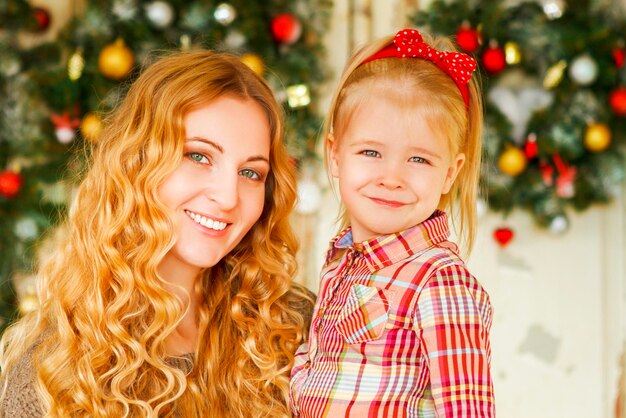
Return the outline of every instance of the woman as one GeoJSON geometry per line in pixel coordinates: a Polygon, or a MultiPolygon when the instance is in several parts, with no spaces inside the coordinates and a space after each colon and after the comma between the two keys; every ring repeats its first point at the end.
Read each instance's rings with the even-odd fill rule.
{"type": "Polygon", "coordinates": [[[280,109],[267,85],[235,57],[206,51],[175,54],[155,62],[134,82],[122,104],[110,117],[105,132],[93,152],[91,167],[78,190],[67,223],[68,232],[56,255],[39,270],[41,275],[40,310],[21,319],[3,334],[1,358],[3,389],[0,416],[88,416],[92,417],[221,416],[287,416],[289,372],[295,349],[304,340],[313,301],[304,289],[293,284],[296,243],[287,219],[295,200],[295,177],[282,141],[283,130],[280,109]]]}

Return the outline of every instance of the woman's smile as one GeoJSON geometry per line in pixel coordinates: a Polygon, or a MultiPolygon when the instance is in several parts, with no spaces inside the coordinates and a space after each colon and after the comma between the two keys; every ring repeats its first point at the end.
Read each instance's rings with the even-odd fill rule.
{"type": "Polygon", "coordinates": [[[191,219],[196,223],[208,229],[216,231],[223,231],[229,224],[225,222],[215,219],[187,210],[183,212],[185,212],[190,219],[191,219]]]}

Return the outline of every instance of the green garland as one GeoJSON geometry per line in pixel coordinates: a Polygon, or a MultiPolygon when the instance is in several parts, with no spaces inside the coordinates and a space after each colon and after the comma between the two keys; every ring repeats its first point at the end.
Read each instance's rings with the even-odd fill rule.
{"type": "Polygon", "coordinates": [[[540,2],[526,2],[507,8],[502,0],[474,1],[455,0],[451,1],[435,0],[429,8],[410,17],[414,24],[437,33],[456,36],[458,44],[472,49],[472,34],[482,41],[472,53],[477,59],[486,102],[486,128],[484,138],[483,196],[492,210],[507,214],[516,207],[529,211],[537,223],[556,232],[563,232],[568,224],[568,207],[581,212],[592,205],[609,202],[625,178],[626,112],[626,71],[624,63],[626,19],[613,8],[594,8],[589,1],[544,0],[540,2]]]}
{"type": "MultiPolygon", "coordinates": [[[[320,84],[327,78],[328,72],[322,62],[324,51],[320,40],[328,27],[332,1],[327,0],[211,1],[190,1],[96,0],[84,2],[84,10],[74,10],[76,16],[63,28],[55,41],[26,47],[23,37],[37,38],[37,32],[45,32],[47,10],[32,7],[24,0],[0,0],[0,151],[0,331],[16,314],[16,297],[11,278],[33,269],[35,246],[44,232],[51,229],[65,213],[72,181],[82,166],[81,143],[94,132],[94,120],[78,129],[87,114],[97,114],[113,109],[144,64],[160,52],[171,49],[206,48],[226,51],[242,56],[242,60],[262,73],[284,106],[287,119],[287,146],[296,162],[315,158],[315,143],[321,122],[315,108],[320,84]],[[129,73],[115,79],[105,77],[99,64],[100,54],[109,46],[119,47],[118,39],[123,41],[133,61],[129,73]]],[[[124,63],[108,63],[108,72],[123,72],[124,63]]]]}

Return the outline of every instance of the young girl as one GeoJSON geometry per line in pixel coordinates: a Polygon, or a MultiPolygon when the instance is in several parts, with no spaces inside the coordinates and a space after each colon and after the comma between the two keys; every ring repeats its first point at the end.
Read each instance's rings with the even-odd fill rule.
{"type": "Polygon", "coordinates": [[[331,241],[321,279],[320,291],[313,316],[309,342],[298,349],[291,382],[291,398],[293,414],[302,417],[492,417],[495,413],[490,364],[489,332],[492,319],[489,297],[458,255],[457,246],[448,240],[448,220],[444,209],[452,210],[454,202],[459,204],[460,231],[469,252],[474,237],[475,211],[481,149],[482,105],[476,79],[471,77],[476,65],[471,57],[455,51],[450,40],[423,38],[417,30],[401,30],[393,40],[387,37],[361,50],[349,63],[332,102],[327,123],[326,158],[331,175],[336,178],[345,210],[343,227],[350,226],[331,241]]]}
{"type": "Polygon", "coordinates": [[[4,333],[0,346],[1,379],[0,417],[273,417],[289,417],[289,373],[296,348],[303,342],[312,301],[302,288],[292,283],[297,245],[288,220],[296,197],[294,172],[284,145],[281,111],[268,85],[235,56],[205,51],[169,55],[153,64],[134,82],[121,106],[113,113],[93,153],[90,169],[79,188],[67,222],[67,233],[54,257],[41,268],[41,309],[21,319],[4,333]]]}

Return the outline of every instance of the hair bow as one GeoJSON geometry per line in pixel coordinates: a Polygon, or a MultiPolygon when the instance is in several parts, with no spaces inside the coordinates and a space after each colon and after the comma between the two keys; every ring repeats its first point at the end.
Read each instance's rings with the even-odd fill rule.
{"type": "Polygon", "coordinates": [[[467,84],[471,78],[473,72],[476,68],[476,61],[470,56],[464,53],[456,52],[439,51],[424,42],[420,32],[414,29],[405,29],[398,32],[394,38],[393,43],[388,45],[362,62],[362,64],[374,60],[393,57],[398,58],[419,58],[432,62],[449,76],[455,83],[459,89],[466,105],[468,105],[469,96],[467,84]]]}

